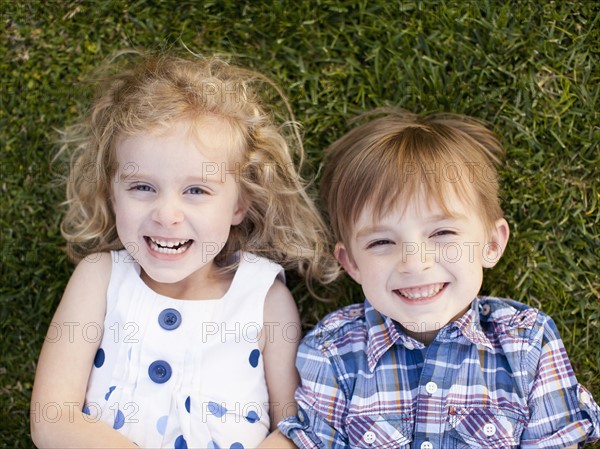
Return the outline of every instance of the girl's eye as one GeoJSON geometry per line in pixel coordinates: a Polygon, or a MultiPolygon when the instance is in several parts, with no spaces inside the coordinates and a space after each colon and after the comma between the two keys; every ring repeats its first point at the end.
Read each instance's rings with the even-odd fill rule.
{"type": "Polygon", "coordinates": [[[367,245],[367,249],[388,245],[393,245],[394,243],[393,241],[386,239],[380,239],[368,243],[367,245]]]}
{"type": "Polygon", "coordinates": [[[129,189],[131,191],[149,192],[153,191],[152,187],[148,185],[144,184],[134,184],[136,185],[132,185],[129,189]]]}
{"type": "Polygon", "coordinates": [[[200,195],[209,193],[204,189],[199,187],[191,187],[185,192],[194,195],[200,195]]]}

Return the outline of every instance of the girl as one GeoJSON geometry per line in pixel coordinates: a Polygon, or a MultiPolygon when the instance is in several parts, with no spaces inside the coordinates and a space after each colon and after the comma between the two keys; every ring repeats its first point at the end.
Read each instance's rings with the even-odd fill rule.
{"type": "Polygon", "coordinates": [[[290,293],[283,282],[283,268],[296,270],[309,280],[333,280],[335,268],[325,254],[322,222],[300,183],[285,140],[258,94],[257,85],[277,87],[262,75],[213,59],[183,59],[172,56],[154,57],[139,55],[132,65],[106,78],[85,121],[66,130],[64,149],[74,148],[67,190],[68,210],[61,228],[78,263],[54,317],[39,358],[32,398],[32,436],[37,447],[169,447],[236,448],[292,444],[276,432],[265,438],[281,419],[296,412],[293,397],[298,378],[293,364],[300,333],[298,313],[290,293]]]}

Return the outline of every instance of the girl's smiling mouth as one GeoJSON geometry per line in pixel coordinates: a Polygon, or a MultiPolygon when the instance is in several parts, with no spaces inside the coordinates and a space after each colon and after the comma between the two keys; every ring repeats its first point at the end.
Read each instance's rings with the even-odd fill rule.
{"type": "Polygon", "coordinates": [[[163,254],[168,254],[172,255],[184,253],[192,244],[194,241],[193,239],[175,240],[166,240],[152,237],[148,236],[144,236],[144,238],[150,248],[154,251],[163,254]]]}

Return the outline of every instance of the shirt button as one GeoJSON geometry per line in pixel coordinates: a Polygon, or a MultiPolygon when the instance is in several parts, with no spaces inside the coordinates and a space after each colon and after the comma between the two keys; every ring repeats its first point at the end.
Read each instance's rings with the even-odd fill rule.
{"type": "Polygon", "coordinates": [[[488,304],[483,304],[481,308],[481,313],[483,316],[487,316],[490,314],[491,310],[491,306],[488,304]]]}
{"type": "Polygon", "coordinates": [[[425,389],[428,394],[432,395],[436,393],[438,389],[438,387],[436,383],[434,382],[429,382],[425,385],[425,389]]]}
{"type": "Polygon", "coordinates": [[[171,308],[167,308],[162,311],[159,315],[158,320],[159,324],[163,329],[168,330],[173,330],[179,327],[181,323],[181,316],[180,312],[176,310],[171,308]]]}
{"type": "Polygon", "coordinates": [[[300,423],[304,423],[305,421],[304,412],[303,410],[299,410],[297,416],[297,418],[300,423]]]}
{"type": "Polygon", "coordinates": [[[161,384],[166,382],[170,379],[172,372],[170,365],[165,361],[159,360],[154,362],[149,366],[148,373],[151,380],[156,383],[161,384]]]}
{"type": "Polygon", "coordinates": [[[484,425],[483,430],[484,434],[489,437],[493,436],[496,432],[497,429],[495,425],[490,423],[484,425]]]}
{"type": "Polygon", "coordinates": [[[361,309],[357,308],[356,309],[352,309],[349,311],[349,315],[352,317],[357,317],[361,315],[363,313],[361,309]]]}
{"type": "Polygon", "coordinates": [[[585,405],[589,406],[591,402],[591,398],[589,394],[585,391],[583,391],[580,395],[580,402],[584,404],[585,405]]]}
{"type": "Polygon", "coordinates": [[[415,348],[414,344],[412,342],[408,341],[407,340],[404,344],[405,348],[409,350],[414,350],[415,348]]]}
{"type": "Polygon", "coordinates": [[[376,435],[371,431],[367,431],[363,436],[363,440],[368,444],[372,444],[374,443],[376,439],[376,435]]]}
{"type": "Polygon", "coordinates": [[[420,449],[433,449],[433,444],[427,440],[420,445],[420,449]]]}

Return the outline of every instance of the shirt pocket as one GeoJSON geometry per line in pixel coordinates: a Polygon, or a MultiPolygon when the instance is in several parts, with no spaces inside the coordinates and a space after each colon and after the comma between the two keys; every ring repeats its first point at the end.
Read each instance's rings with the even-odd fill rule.
{"type": "Polygon", "coordinates": [[[451,406],[449,411],[447,433],[453,444],[449,446],[457,449],[470,448],[500,449],[519,448],[521,436],[526,422],[524,415],[515,410],[484,407],[459,407],[451,406]]]}
{"type": "Polygon", "coordinates": [[[350,448],[370,449],[391,448],[403,449],[408,448],[412,440],[412,420],[410,415],[396,414],[372,414],[366,415],[363,414],[359,415],[349,415],[346,419],[346,426],[349,444],[350,448]]]}

